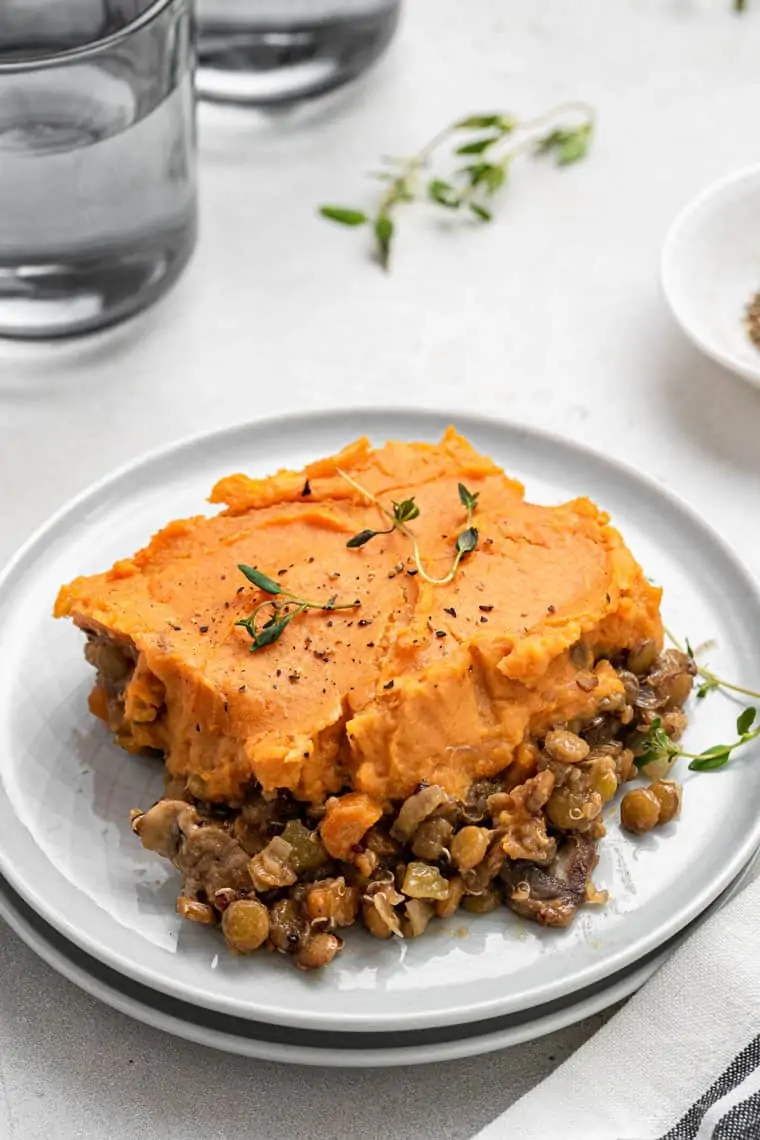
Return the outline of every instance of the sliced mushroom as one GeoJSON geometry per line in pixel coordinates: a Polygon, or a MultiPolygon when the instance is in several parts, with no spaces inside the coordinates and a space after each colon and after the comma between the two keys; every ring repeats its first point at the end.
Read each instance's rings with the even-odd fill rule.
{"type": "Polygon", "coordinates": [[[556,858],[546,869],[526,861],[507,862],[500,875],[506,886],[507,905],[518,914],[542,925],[567,926],[585,899],[591,873],[597,861],[596,845],[584,835],[566,839],[559,848],[556,858]]]}
{"type": "Polygon", "coordinates": [[[171,860],[177,858],[183,839],[199,826],[200,818],[196,809],[183,800],[162,799],[146,812],[135,811],[132,816],[131,828],[140,839],[145,848],[171,860]]]}
{"type": "Polygon", "coordinates": [[[426,819],[439,807],[449,799],[448,795],[444,789],[436,784],[422,788],[404,802],[392,827],[390,833],[393,838],[404,843],[410,840],[420,824],[426,819]]]}

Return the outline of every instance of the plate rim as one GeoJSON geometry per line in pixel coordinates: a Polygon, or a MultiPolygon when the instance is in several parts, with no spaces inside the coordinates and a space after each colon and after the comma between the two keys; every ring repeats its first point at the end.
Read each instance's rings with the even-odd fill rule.
{"type": "MultiPolygon", "coordinates": [[[[372,420],[382,420],[395,415],[429,423],[430,430],[440,431],[443,424],[455,423],[465,432],[497,430],[532,438],[606,467],[664,502],[706,537],[739,576],[760,612],[760,585],[732,546],[681,496],[635,468],[584,443],[532,425],[482,413],[416,406],[370,404],[346,405],[267,416],[188,435],[151,450],[107,473],[69,499],[33,532],[0,571],[0,601],[12,575],[37,544],[90,499],[96,499],[120,481],[145,466],[170,460],[203,444],[269,428],[284,431],[317,422],[328,425],[332,419],[360,417],[366,420],[366,433],[373,432],[372,420]]],[[[516,1010],[507,1009],[508,997],[487,999],[474,1006],[461,1004],[441,1012],[372,1013],[342,1013],[335,1021],[326,1013],[279,1007],[256,1012],[240,1008],[232,998],[197,991],[183,981],[157,974],[71,922],[44,898],[0,842],[0,872],[24,901],[57,932],[103,964],[145,986],[193,1004],[243,1017],[289,1026],[347,1032],[357,1027],[397,1030],[473,1022],[516,1010]]],[[[580,971],[576,989],[620,972],[666,942],[702,913],[733,880],[760,843],[760,811],[753,827],[745,832],[730,859],[722,863],[706,887],[677,909],[677,917],[635,942],[639,951],[621,947],[606,958],[604,971],[589,966],[580,971]]],[[[542,986],[542,997],[530,996],[517,1007],[524,1011],[570,993],[560,977],[549,986],[542,986]]]]}

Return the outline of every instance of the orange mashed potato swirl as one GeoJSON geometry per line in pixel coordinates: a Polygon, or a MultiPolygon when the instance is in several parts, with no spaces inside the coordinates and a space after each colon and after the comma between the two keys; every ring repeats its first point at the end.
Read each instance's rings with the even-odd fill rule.
{"type": "MultiPolygon", "coordinates": [[[[136,663],[123,691],[123,710],[113,728],[127,750],[160,749],[172,776],[190,778],[206,799],[235,803],[254,782],[318,804],[339,792],[359,793],[369,815],[411,794],[422,781],[462,797],[472,783],[515,765],[524,778],[531,771],[533,740],[559,722],[590,717],[623,687],[607,658],[651,638],[661,645],[660,590],[650,585],[605,513],[586,498],[550,507],[525,502],[523,488],[450,428],[439,444],[391,442],[375,450],[362,438],[332,457],[261,480],[233,474],[215,486],[210,501],[226,507],[219,514],[171,522],[142,550],[103,573],[76,579],[61,589],[54,613],[128,648],[136,663]],[[389,525],[379,509],[340,475],[339,468],[386,504],[414,496],[421,512],[412,523],[426,572],[440,578],[449,569],[457,535],[466,523],[457,483],[479,495],[475,520],[480,539],[448,585],[432,585],[415,569],[409,539],[397,530],[352,550],[348,538],[366,528],[379,530],[389,525]],[[266,597],[236,569],[240,562],[257,567],[292,593],[311,599],[361,603],[358,608],[329,612],[312,609],[291,622],[279,640],[253,653],[249,632],[235,624],[266,597]]],[[[92,711],[108,719],[109,702],[100,678],[91,698],[92,711]]]]}

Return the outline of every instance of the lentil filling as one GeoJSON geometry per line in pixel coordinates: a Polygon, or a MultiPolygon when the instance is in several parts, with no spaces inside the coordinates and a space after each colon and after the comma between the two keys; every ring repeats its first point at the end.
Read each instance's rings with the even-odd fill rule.
{"type": "MultiPolygon", "coordinates": [[[[605,833],[603,811],[622,785],[639,774],[634,759],[655,715],[673,740],[680,736],[687,722],[682,707],[692,688],[694,662],[674,649],[658,653],[655,642],[646,642],[611,663],[624,686],[622,695],[603,699],[591,719],[559,723],[542,737],[523,742],[521,761],[495,777],[473,783],[462,800],[436,785],[423,785],[376,820],[340,859],[328,850],[323,833],[333,802],[314,807],[284,790],[269,794],[253,786],[241,801],[219,806],[193,796],[183,779],[167,776],[166,796],[146,812],[134,811],[132,827],[145,847],[172,861],[183,879],[176,910],[188,920],[220,928],[230,950],[245,954],[262,947],[288,955],[304,971],[326,966],[344,946],[340,930],[359,921],[377,939],[418,937],[433,919],[450,917],[460,908],[481,915],[504,905],[523,917],[547,926],[567,927],[582,904],[606,900],[591,884],[598,842],[605,833]]],[[[623,826],[636,833],[674,818],[681,802],[678,786],[660,779],[623,797],[623,826]]],[[[99,687],[109,694],[109,718],[118,732],[120,693],[134,659],[126,646],[106,645],[98,634],[92,634],[86,655],[100,670],[99,687]]]]}

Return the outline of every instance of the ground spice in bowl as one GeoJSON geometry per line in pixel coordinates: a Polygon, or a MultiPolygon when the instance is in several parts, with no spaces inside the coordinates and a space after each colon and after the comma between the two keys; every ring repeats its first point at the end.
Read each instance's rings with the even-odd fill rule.
{"type": "Polygon", "coordinates": [[[744,323],[749,338],[756,348],[760,349],[760,292],[757,292],[746,305],[744,317],[744,323]]]}

